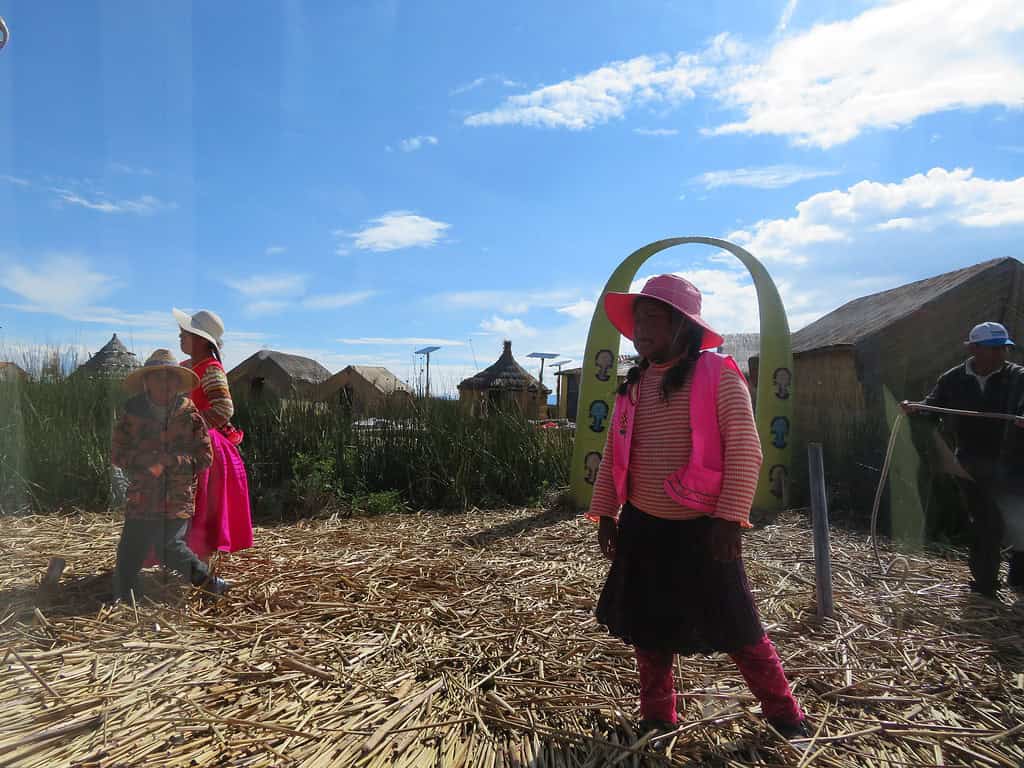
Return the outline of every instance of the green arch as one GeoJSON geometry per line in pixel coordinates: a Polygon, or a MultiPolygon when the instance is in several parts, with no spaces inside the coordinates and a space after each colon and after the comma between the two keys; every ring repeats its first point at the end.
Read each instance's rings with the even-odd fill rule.
{"type": "Polygon", "coordinates": [[[788,319],[776,287],[765,267],[748,252],[736,244],[717,238],[691,236],[656,241],[637,250],[623,261],[609,279],[603,290],[591,322],[582,368],[577,413],[577,425],[571,472],[571,489],[577,509],[588,509],[609,426],[617,383],[615,374],[621,336],[606,317],[603,307],[604,296],[609,292],[626,292],[643,264],[654,255],[670,247],[692,243],[714,246],[730,252],[749,270],[756,289],[760,322],[760,350],[757,392],[756,424],[764,456],[754,503],[755,509],[772,510],[784,508],[788,500],[788,483],[792,467],[793,363],[788,319]]]}

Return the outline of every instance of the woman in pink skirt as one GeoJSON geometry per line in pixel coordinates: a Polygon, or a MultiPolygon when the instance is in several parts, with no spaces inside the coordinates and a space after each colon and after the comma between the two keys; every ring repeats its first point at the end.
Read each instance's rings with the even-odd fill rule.
{"type": "Polygon", "coordinates": [[[213,465],[198,476],[195,512],[187,539],[188,546],[205,562],[214,551],[232,552],[252,547],[253,533],[246,470],[237,446],[242,442],[243,432],[230,424],[234,409],[226,374],[220,360],[224,327],[218,315],[205,309],[190,315],[174,308],[173,314],[181,330],[180,337],[181,350],[190,357],[181,364],[190,369],[199,377],[200,383],[189,395],[208,426],[213,452],[213,465]]]}

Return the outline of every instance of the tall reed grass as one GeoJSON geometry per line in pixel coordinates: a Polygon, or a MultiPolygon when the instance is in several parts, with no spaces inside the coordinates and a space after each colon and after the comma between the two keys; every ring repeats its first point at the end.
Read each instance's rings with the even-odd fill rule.
{"type": "MultiPolygon", "coordinates": [[[[372,428],[357,423],[341,405],[237,400],[234,423],[247,433],[241,449],[250,471],[250,485],[257,512],[278,516],[312,513],[326,507],[359,504],[379,507],[383,498],[409,507],[458,509],[531,503],[552,487],[567,483],[572,444],[570,432],[538,429],[515,411],[494,414],[486,420],[474,418],[452,401],[422,399],[401,411],[384,412],[372,428]]],[[[37,380],[0,382],[0,511],[106,508],[111,500],[110,436],[115,414],[124,398],[117,383],[56,374],[37,380]]]]}

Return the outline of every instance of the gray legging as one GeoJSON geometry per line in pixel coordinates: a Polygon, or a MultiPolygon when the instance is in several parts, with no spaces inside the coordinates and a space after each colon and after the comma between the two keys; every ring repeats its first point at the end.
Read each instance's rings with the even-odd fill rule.
{"type": "Polygon", "coordinates": [[[185,541],[190,521],[181,519],[126,519],[119,544],[114,579],[114,597],[127,597],[129,590],[135,590],[137,597],[141,594],[138,583],[138,575],[148,555],[154,550],[158,559],[168,568],[175,571],[195,586],[203,583],[209,578],[209,568],[192,551],[185,541]]]}

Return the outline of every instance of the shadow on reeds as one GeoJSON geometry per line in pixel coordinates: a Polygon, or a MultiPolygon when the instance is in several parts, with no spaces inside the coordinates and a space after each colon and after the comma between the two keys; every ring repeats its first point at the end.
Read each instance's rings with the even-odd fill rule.
{"type": "Polygon", "coordinates": [[[506,522],[467,536],[460,537],[457,541],[461,545],[474,548],[485,548],[504,539],[530,534],[559,523],[576,517],[577,513],[570,508],[560,507],[552,509],[545,509],[534,515],[506,522]]]}
{"type": "MultiPolygon", "coordinates": [[[[14,612],[16,621],[30,620],[37,608],[45,617],[54,619],[95,615],[103,606],[112,603],[112,571],[107,570],[96,574],[87,574],[65,577],[55,587],[31,583],[16,586],[0,591],[0,606],[4,606],[5,612],[14,612]]],[[[181,581],[160,569],[143,571],[140,575],[142,594],[138,596],[139,604],[150,601],[163,605],[181,605],[188,590],[181,581]]]]}

